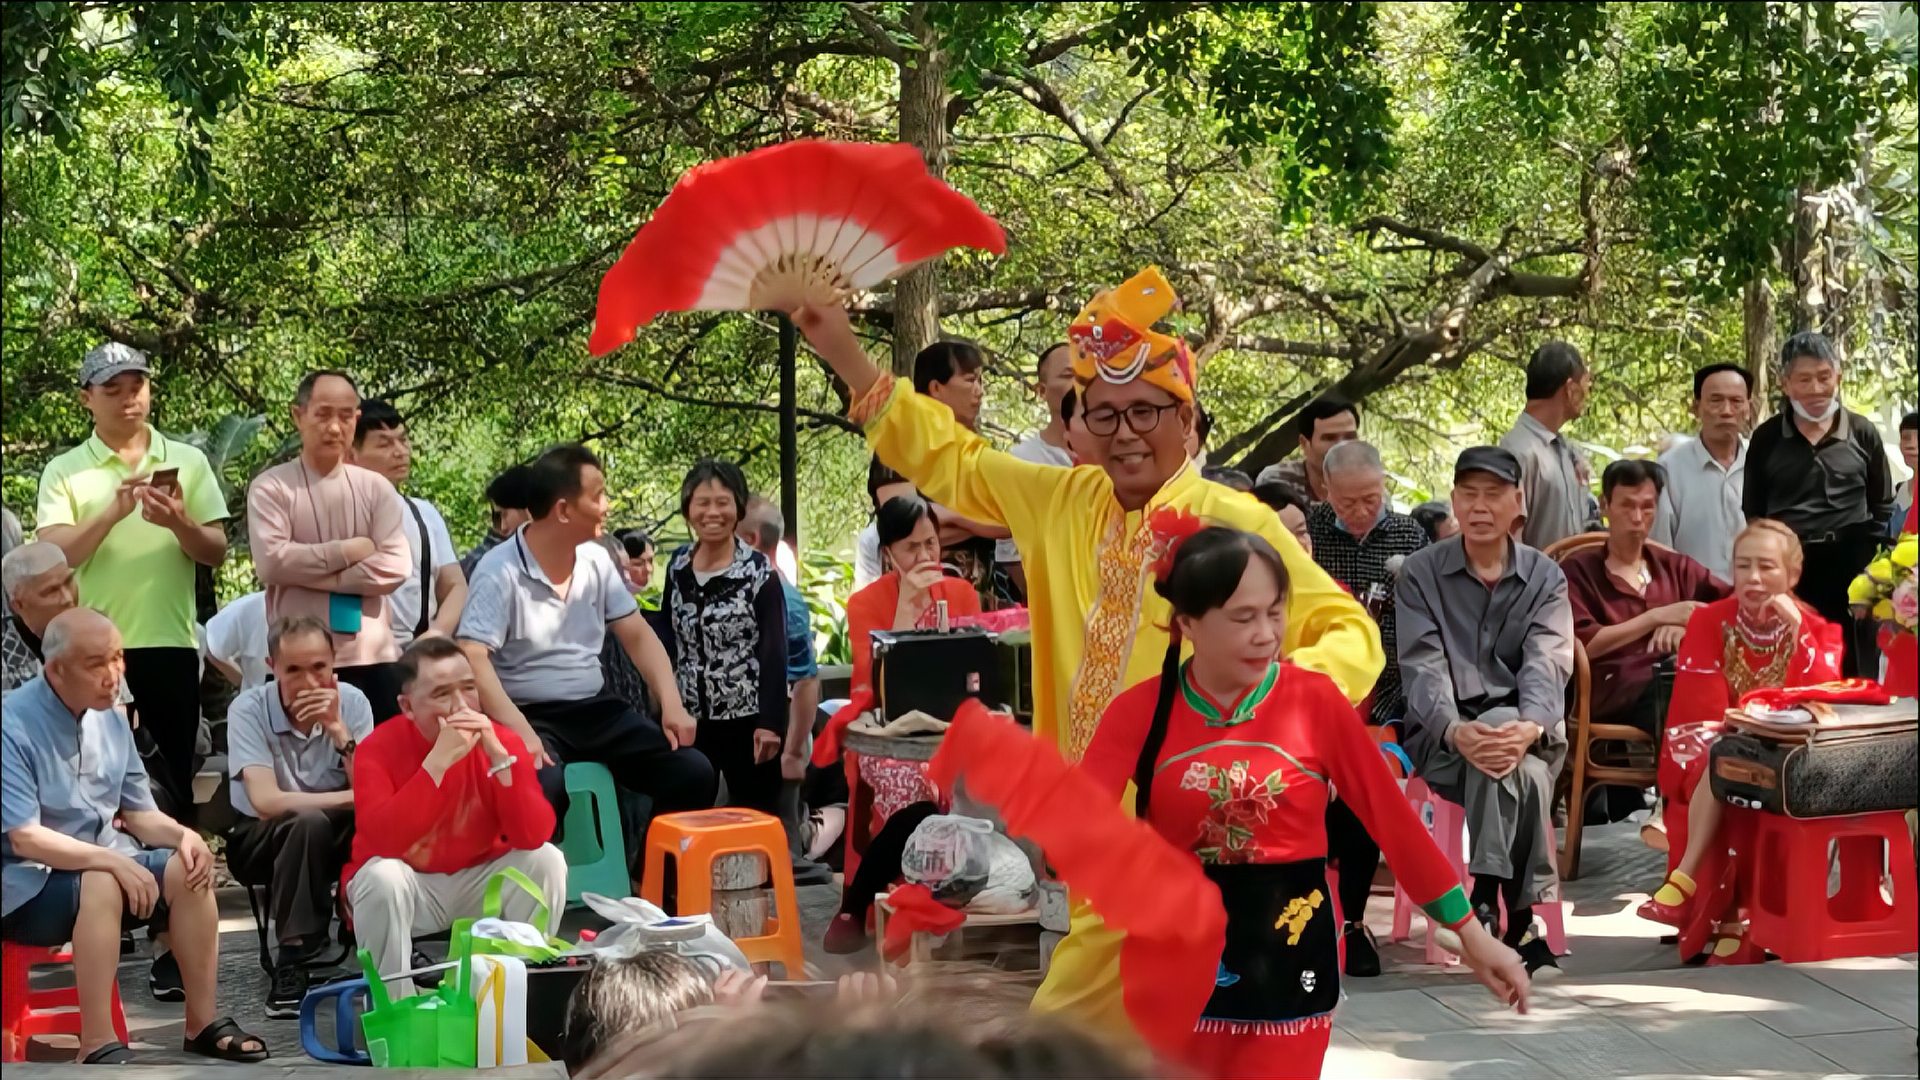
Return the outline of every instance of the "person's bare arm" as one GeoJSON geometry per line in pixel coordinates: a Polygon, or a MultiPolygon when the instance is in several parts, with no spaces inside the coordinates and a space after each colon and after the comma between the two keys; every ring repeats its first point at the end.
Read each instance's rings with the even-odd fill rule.
{"type": "Polygon", "coordinates": [[[608,630],[615,635],[660,706],[662,726],[675,747],[691,745],[695,732],[695,721],[687,712],[679,693],[671,662],[658,637],[639,612],[635,612],[608,624],[608,630]]]}
{"type": "Polygon", "coordinates": [[[349,809],[353,808],[353,795],[351,789],[335,792],[316,793],[283,791],[279,786],[272,769],[258,766],[243,768],[241,778],[246,796],[261,820],[269,820],[306,810],[324,810],[349,809]]]}
{"type": "Polygon", "coordinates": [[[127,833],[148,847],[173,849],[180,847],[188,830],[179,822],[165,813],[156,809],[138,810],[123,809],[119,815],[127,833]]]}
{"type": "Polygon", "coordinates": [[[1652,609],[1616,625],[1601,627],[1585,645],[1590,660],[1598,659],[1629,646],[1643,639],[1662,623],[1657,614],[1658,609],[1652,609]]]}
{"type": "Polygon", "coordinates": [[[22,859],[42,863],[54,870],[69,871],[108,870],[125,856],[98,845],[79,840],[42,825],[34,824],[14,829],[8,833],[15,855],[22,859]]]}
{"type": "Polygon", "coordinates": [[[450,637],[456,632],[467,597],[467,585],[465,577],[457,564],[449,564],[440,567],[435,573],[433,584],[437,606],[430,627],[450,637]]]}
{"type": "Polygon", "coordinates": [[[818,676],[801,680],[793,685],[791,694],[788,725],[783,746],[783,754],[795,757],[804,757],[821,697],[821,684],[818,676]]]}
{"type": "Polygon", "coordinates": [[[240,670],[231,664],[209,653],[205,659],[230,683],[236,687],[241,687],[244,677],[240,670]]]}
{"type": "Polygon", "coordinates": [[[1003,526],[979,521],[962,515],[948,507],[935,503],[933,507],[941,525],[941,537],[943,545],[948,546],[964,542],[973,536],[999,540],[1011,538],[1011,531],[1003,526]]]}
{"type": "Polygon", "coordinates": [[[61,548],[70,566],[78,568],[91,558],[110,531],[140,504],[139,491],[146,482],[144,477],[124,480],[112,500],[99,512],[83,521],[71,524],[46,524],[36,529],[35,538],[61,548]]]}

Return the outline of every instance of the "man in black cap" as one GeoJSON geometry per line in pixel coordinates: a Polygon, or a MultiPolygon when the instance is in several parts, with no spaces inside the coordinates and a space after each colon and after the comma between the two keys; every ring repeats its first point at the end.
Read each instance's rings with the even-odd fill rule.
{"type": "Polygon", "coordinates": [[[487,552],[507,539],[522,525],[530,520],[530,467],[524,464],[516,464],[506,469],[491,481],[485,493],[492,507],[489,534],[459,561],[463,576],[470,581],[480,560],[487,552]]]}
{"type": "Polygon", "coordinates": [[[1573,627],[1566,580],[1557,563],[1510,536],[1523,505],[1521,464],[1510,451],[1486,446],[1467,449],[1457,461],[1451,502],[1462,532],[1408,556],[1396,581],[1397,649],[1406,701],[1406,748],[1418,775],[1435,793],[1466,808],[1475,915],[1497,931],[1502,898],[1508,914],[1505,942],[1518,949],[1531,972],[1554,962],[1544,941],[1532,933],[1532,904],[1558,900],[1551,807],[1554,784],[1568,746],[1564,728],[1565,690],[1573,665],[1573,627]]]}

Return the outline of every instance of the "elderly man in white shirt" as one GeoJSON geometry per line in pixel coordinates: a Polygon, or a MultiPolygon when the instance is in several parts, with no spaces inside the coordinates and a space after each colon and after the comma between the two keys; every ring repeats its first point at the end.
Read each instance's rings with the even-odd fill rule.
{"type": "Polygon", "coordinates": [[[1751,417],[1751,374],[1741,365],[1719,362],[1699,369],[1694,376],[1693,410],[1700,426],[1699,438],[1679,443],[1659,457],[1668,477],[1650,539],[1695,559],[1723,580],[1730,580],[1732,538],[1746,526],[1742,502],[1747,453],[1746,427],[1751,417]]]}

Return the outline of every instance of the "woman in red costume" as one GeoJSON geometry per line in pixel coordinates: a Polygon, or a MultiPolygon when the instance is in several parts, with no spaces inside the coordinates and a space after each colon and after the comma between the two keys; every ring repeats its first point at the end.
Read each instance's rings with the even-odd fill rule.
{"type": "Polygon", "coordinates": [[[1172,1062],[1209,1077],[1319,1076],[1339,995],[1338,914],[1327,882],[1325,812],[1335,788],[1382,846],[1402,884],[1434,920],[1459,932],[1466,962],[1497,996],[1524,1009],[1529,985],[1522,961],[1474,921],[1460,882],[1422,827],[1350,703],[1329,678],[1279,659],[1289,582],[1279,555],[1259,536],[1185,520],[1158,528],[1173,550],[1157,566],[1156,590],[1172,604],[1174,626],[1162,675],[1132,687],[1110,703],[1077,769],[1006,723],[969,709],[957,720],[933,766],[937,782],[962,772],[968,796],[997,806],[1010,832],[1038,841],[1061,877],[1125,934],[1120,971],[1129,1018],[1145,1040],[1172,1062]],[[1114,810],[1130,780],[1135,783],[1136,822],[1114,810]],[[1191,662],[1179,663],[1182,639],[1194,647],[1191,662]]]}
{"type": "MultiPolygon", "coordinates": [[[[942,559],[938,517],[930,504],[912,495],[889,499],[876,513],[878,541],[894,569],[852,595],[846,607],[852,661],[851,700],[834,718],[814,749],[813,764],[825,768],[840,757],[840,731],[875,700],[872,684],[872,633],[877,630],[907,631],[937,629],[939,604],[945,602],[949,619],[980,615],[979,595],[967,580],[947,575],[942,559]]],[[[857,867],[851,866],[841,908],[826,932],[825,949],[838,955],[857,951],[868,943],[866,929],[873,898],[898,876],[900,858],[917,824],[942,809],[939,795],[919,763],[875,758],[857,761],[858,779],[872,791],[872,834],[857,867]]]]}
{"type": "Polygon", "coordinates": [[[1690,618],[1679,651],[1658,776],[1670,841],[1670,871],[1664,883],[1637,911],[1644,918],[1679,928],[1681,956],[1691,958],[1705,947],[1710,965],[1764,961],[1764,952],[1746,942],[1739,923],[1729,848],[1737,845],[1740,817],[1723,826],[1724,804],[1699,787],[1708,774],[1710,748],[1721,732],[1723,715],[1751,691],[1764,688],[1800,687],[1839,679],[1843,648],[1843,632],[1792,595],[1802,568],[1802,550],[1795,533],[1774,520],[1753,520],[1734,540],[1732,566],[1734,595],[1696,610],[1690,618]]]}

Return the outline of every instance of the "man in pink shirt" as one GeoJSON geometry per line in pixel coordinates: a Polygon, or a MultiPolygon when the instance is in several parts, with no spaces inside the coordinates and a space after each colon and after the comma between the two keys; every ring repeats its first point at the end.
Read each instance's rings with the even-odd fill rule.
{"type": "Polygon", "coordinates": [[[399,495],[385,477],[347,462],[361,399],[351,377],[337,370],[307,374],[297,388],[291,414],[302,444],[297,458],[263,472],[253,480],[248,501],[250,544],[257,574],[266,587],[266,616],[269,623],[293,615],[313,615],[330,627],[336,652],[336,675],[365,693],[378,720],[398,714],[398,650],[390,624],[388,595],[406,581],[412,566],[399,495]]]}

